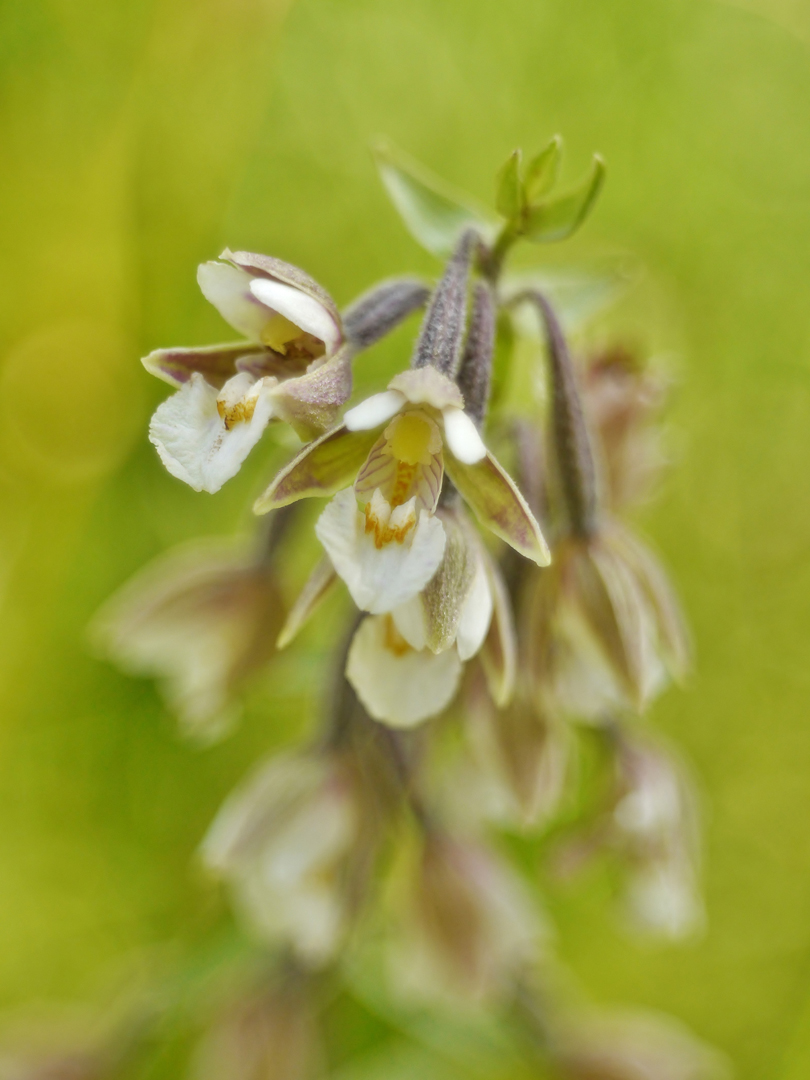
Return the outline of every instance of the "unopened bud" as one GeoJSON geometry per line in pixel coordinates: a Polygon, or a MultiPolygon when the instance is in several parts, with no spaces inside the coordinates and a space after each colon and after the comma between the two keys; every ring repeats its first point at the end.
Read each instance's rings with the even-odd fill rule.
{"type": "Polygon", "coordinates": [[[434,291],[421,331],[412,361],[412,367],[417,368],[431,366],[454,379],[462,357],[467,320],[469,282],[474,254],[479,243],[478,234],[473,230],[468,230],[463,233],[439,283],[434,291]]]}
{"type": "Polygon", "coordinates": [[[465,410],[480,427],[483,422],[489,398],[492,362],[495,337],[495,304],[491,287],[486,282],[479,282],[475,286],[471,319],[464,353],[459,371],[458,384],[464,398],[465,410]]]}
{"type": "Polygon", "coordinates": [[[564,335],[553,309],[543,294],[530,290],[520,297],[535,304],[543,320],[547,338],[550,364],[552,405],[551,426],[553,449],[561,497],[567,519],[568,530],[572,535],[584,538],[594,535],[597,530],[599,508],[597,482],[593,450],[582,408],[580,393],[572,361],[564,335]]]}
{"type": "Polygon", "coordinates": [[[403,278],[381,283],[361,296],[348,308],[343,317],[344,331],[350,343],[359,350],[368,348],[385,336],[412,313],[425,305],[431,292],[419,279],[403,278]]]}

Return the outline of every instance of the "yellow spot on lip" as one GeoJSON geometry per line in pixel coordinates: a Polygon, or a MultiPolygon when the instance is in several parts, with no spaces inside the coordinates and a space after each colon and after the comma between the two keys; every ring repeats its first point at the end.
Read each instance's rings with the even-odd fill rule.
{"type": "Polygon", "coordinates": [[[252,399],[240,401],[232,406],[227,406],[222,400],[217,400],[217,409],[218,413],[223,420],[226,430],[231,430],[236,424],[250,421],[255,411],[256,399],[252,399]]]}
{"type": "Polygon", "coordinates": [[[410,531],[416,524],[416,513],[411,513],[401,525],[392,527],[388,522],[383,522],[372,510],[370,501],[365,507],[365,534],[373,533],[375,546],[378,550],[392,541],[402,544],[410,531]]]}
{"type": "Polygon", "coordinates": [[[386,649],[398,657],[402,657],[413,649],[398,630],[391,615],[385,615],[384,644],[386,649]]]}

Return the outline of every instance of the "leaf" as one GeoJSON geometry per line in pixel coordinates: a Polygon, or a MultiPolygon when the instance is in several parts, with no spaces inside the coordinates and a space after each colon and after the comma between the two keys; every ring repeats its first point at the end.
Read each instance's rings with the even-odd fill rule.
{"type": "Polygon", "coordinates": [[[496,208],[499,214],[510,221],[518,218],[521,212],[523,203],[523,193],[520,173],[522,156],[520,149],[516,149],[509,157],[498,174],[496,192],[496,208]]]}
{"type": "Polygon", "coordinates": [[[565,239],[572,235],[584,221],[591,209],[603,185],[605,173],[604,161],[595,154],[591,170],[585,179],[569,192],[546,201],[532,210],[528,217],[525,234],[529,240],[536,242],[551,242],[565,239]]]}
{"type": "Polygon", "coordinates": [[[560,135],[555,135],[545,149],[533,158],[527,166],[524,184],[525,194],[527,202],[531,204],[551,190],[557,181],[561,159],[562,145],[562,139],[560,135]]]}
{"type": "Polygon", "coordinates": [[[452,252],[461,233],[469,227],[477,228],[486,239],[491,239],[498,225],[483,209],[476,208],[474,201],[464,193],[459,193],[420,165],[384,141],[374,145],[373,152],[382,181],[393,203],[413,237],[430,252],[440,257],[446,257],[452,252]]]}

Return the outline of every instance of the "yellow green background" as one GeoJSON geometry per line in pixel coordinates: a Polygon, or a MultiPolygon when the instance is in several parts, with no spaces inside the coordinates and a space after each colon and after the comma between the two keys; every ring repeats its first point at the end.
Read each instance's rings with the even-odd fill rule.
{"type": "MultiPolygon", "coordinates": [[[[147,416],[166,391],[137,362],[152,347],[221,340],[224,327],[196,289],[194,267],[226,246],[269,252],[303,265],[344,304],[381,275],[438,269],[406,234],[379,185],[367,147],[382,133],[447,177],[489,201],[496,169],[516,144],[535,151],[557,130],[567,138],[569,180],[600,150],[609,162],[609,184],[584,232],[561,250],[534,252],[556,263],[632,255],[646,271],[613,320],[632,341],[667,356],[679,380],[671,417],[676,466],[659,501],[638,520],[664,553],[682,590],[697,644],[697,672],[687,689],[664,697],[651,720],[682,746],[700,777],[705,812],[708,933],[680,947],[641,945],[616,928],[601,879],[550,899],[562,954],[597,1002],[642,1004],[672,1012],[731,1055],[741,1078],[797,1080],[810,1074],[810,389],[810,11],[800,0],[408,0],[5,0],[0,7],[0,598],[0,1005],[93,997],[120,966],[171,940],[193,940],[215,921],[217,904],[194,862],[195,847],[223,796],[261,749],[282,739],[322,664],[315,650],[290,657],[250,702],[246,724],[230,742],[203,752],[181,744],[151,684],[127,679],[87,654],[83,629],[103,598],[148,558],[186,536],[233,531],[246,521],[245,508],[281,451],[272,440],[218,496],[195,494],[164,473],[146,439],[147,416]]],[[[381,352],[380,369],[407,357],[407,340],[381,352]]],[[[359,372],[369,386],[376,380],[371,356],[359,372]]]]}

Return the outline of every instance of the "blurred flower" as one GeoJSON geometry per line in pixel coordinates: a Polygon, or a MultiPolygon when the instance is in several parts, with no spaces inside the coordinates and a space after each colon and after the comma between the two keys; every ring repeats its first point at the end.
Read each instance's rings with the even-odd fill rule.
{"type": "Polygon", "coordinates": [[[535,576],[525,610],[523,629],[529,654],[531,674],[538,701],[576,719],[595,721],[617,710],[642,710],[667,682],[668,677],[682,677],[688,665],[688,641],[680,609],[663,569],[648,548],[616,522],[607,523],[592,537],[572,537],[559,543],[551,568],[535,576]]]}
{"type": "Polygon", "coordinates": [[[561,845],[555,859],[557,872],[569,876],[601,852],[611,853],[621,860],[623,897],[628,917],[636,929],[677,939],[699,929],[705,921],[698,880],[699,857],[696,800],[691,779],[683,765],[658,744],[615,728],[609,730],[614,757],[614,775],[605,806],[592,822],[561,845]]]}
{"type": "Polygon", "coordinates": [[[324,963],[335,953],[346,931],[352,899],[349,881],[350,864],[360,837],[360,806],[355,778],[345,759],[334,753],[285,753],[263,764],[225,801],[201,848],[205,864],[230,883],[239,906],[262,937],[289,944],[302,959],[313,964],[324,963]]]}
{"type": "Polygon", "coordinates": [[[213,1023],[197,1050],[192,1071],[193,1080],[306,1080],[319,1072],[321,1054],[314,1019],[305,994],[296,987],[285,986],[254,991],[231,1003],[213,1023]]]}
{"type": "Polygon", "coordinates": [[[430,829],[418,855],[410,888],[408,914],[400,947],[392,955],[404,985],[429,996],[448,993],[477,1001],[507,992],[513,979],[535,961],[542,934],[539,916],[522,885],[509,866],[481,844],[430,829]]]}
{"type": "Polygon", "coordinates": [[[483,524],[533,561],[544,564],[548,561],[547,549],[538,526],[516,486],[486,449],[474,423],[464,412],[462,395],[453,381],[430,366],[401,373],[392,380],[387,391],[371,397],[347,413],[343,425],[309,445],[277,478],[257,504],[258,511],[288,504],[302,497],[337,493],[320,518],[315,530],[359,608],[378,615],[392,610],[418,594],[436,573],[444,554],[445,530],[435,515],[445,470],[483,524]],[[348,482],[354,486],[339,491],[348,482]]]}
{"type": "Polygon", "coordinates": [[[589,357],[583,370],[582,387],[585,410],[589,417],[595,437],[602,451],[604,480],[607,488],[607,500],[614,509],[638,502],[648,495],[666,462],[660,443],[660,430],[653,422],[662,406],[667,388],[666,380],[657,372],[642,364],[632,353],[621,347],[612,347],[589,357]]]}
{"type": "Polygon", "coordinates": [[[177,713],[185,733],[210,742],[230,729],[239,715],[238,696],[248,680],[270,660],[286,613],[275,574],[266,561],[233,544],[220,542],[190,543],[157,558],[127,583],[100,609],[91,626],[91,637],[99,651],[130,673],[159,677],[168,706],[177,713]]]}
{"type": "Polygon", "coordinates": [[[340,317],[332,299],[316,282],[298,268],[269,256],[225,250],[220,261],[201,264],[197,278],[204,295],[246,340],[232,344],[196,348],[158,349],[143,360],[147,370],[180,389],[156,410],[150,426],[150,437],[168,471],[197,490],[215,491],[234,476],[272,418],[287,420],[304,439],[328,429],[351,392],[351,347],[341,349],[343,334],[340,317]]]}
{"type": "Polygon", "coordinates": [[[371,717],[398,727],[411,727],[442,711],[451,702],[459,683],[463,663],[478,653],[487,635],[493,615],[493,578],[498,572],[461,507],[441,507],[435,517],[441,524],[445,541],[442,561],[429,582],[418,594],[385,615],[368,617],[358,628],[348,654],[346,674],[371,717]]]}
{"type": "Polygon", "coordinates": [[[568,765],[569,745],[564,726],[532,696],[521,688],[504,708],[499,709],[486,691],[480,679],[473,679],[467,691],[465,715],[477,766],[499,786],[501,796],[498,802],[498,818],[514,821],[525,827],[543,822],[556,810],[564,791],[568,765]]]}
{"type": "Polygon", "coordinates": [[[724,1057],[698,1039],[682,1025],[663,1015],[636,1013],[599,1014],[573,1022],[559,1032],[553,1050],[553,1058],[561,1076],[568,1080],[727,1080],[730,1071],[724,1057]]]}
{"type": "Polygon", "coordinates": [[[697,837],[695,797],[690,779],[682,765],[662,748],[650,742],[622,737],[618,751],[617,764],[618,797],[612,814],[610,841],[629,862],[626,898],[630,916],[643,929],[676,938],[687,934],[703,924],[703,911],[697,883],[697,837]]]}

